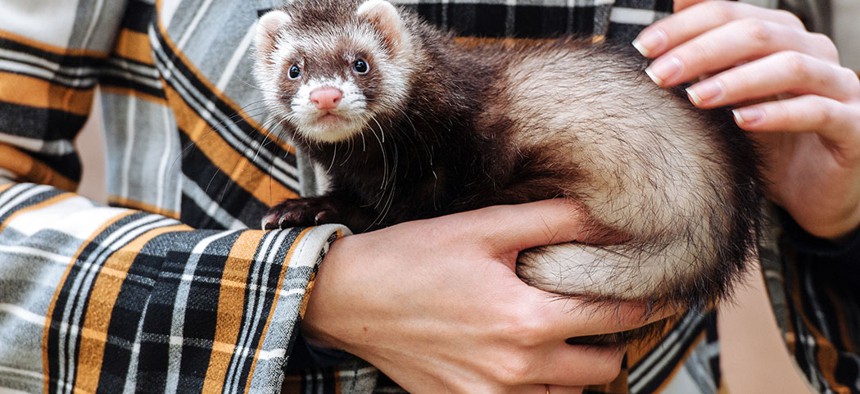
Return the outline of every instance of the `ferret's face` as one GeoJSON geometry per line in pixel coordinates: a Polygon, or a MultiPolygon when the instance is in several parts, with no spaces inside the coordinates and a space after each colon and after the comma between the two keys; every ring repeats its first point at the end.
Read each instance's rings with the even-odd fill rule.
{"type": "Polygon", "coordinates": [[[271,89],[272,96],[268,101],[273,108],[307,138],[324,142],[335,142],[347,139],[363,130],[374,115],[373,103],[378,100],[383,77],[375,54],[380,52],[369,42],[361,42],[347,35],[314,37],[289,37],[279,42],[272,55],[274,63],[269,76],[274,86],[266,87],[267,93],[271,89]]]}
{"type": "MultiPolygon", "coordinates": [[[[377,23],[366,14],[362,14],[360,7],[341,23],[322,21],[309,22],[300,15],[292,15],[282,11],[273,11],[261,18],[256,42],[257,54],[255,74],[269,108],[275,116],[290,123],[301,137],[311,141],[331,143],[348,140],[369,128],[380,127],[378,118],[396,110],[405,95],[405,77],[403,67],[396,64],[398,49],[387,40],[387,32],[381,32],[377,23]]],[[[379,4],[384,2],[372,0],[367,3],[379,4]]]]}

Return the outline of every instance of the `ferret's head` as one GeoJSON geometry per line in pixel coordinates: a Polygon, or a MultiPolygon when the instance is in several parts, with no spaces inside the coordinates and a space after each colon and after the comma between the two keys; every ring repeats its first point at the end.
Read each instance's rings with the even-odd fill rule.
{"type": "Polygon", "coordinates": [[[410,75],[411,38],[404,27],[404,21],[396,8],[385,0],[350,1],[338,0],[296,0],[285,8],[272,11],[262,16],[258,24],[255,40],[256,55],[254,73],[269,110],[277,117],[290,123],[301,138],[316,142],[337,142],[349,139],[378,122],[378,117],[392,115],[401,107],[408,92],[408,79],[410,75]]]}

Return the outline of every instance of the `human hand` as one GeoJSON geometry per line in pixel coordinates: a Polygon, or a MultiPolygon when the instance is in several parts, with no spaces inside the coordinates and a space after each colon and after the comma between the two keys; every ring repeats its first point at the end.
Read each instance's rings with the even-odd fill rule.
{"type": "Polygon", "coordinates": [[[644,30],[634,43],[645,56],[656,59],[647,71],[657,84],[665,87],[696,81],[688,90],[691,101],[699,108],[733,106],[737,123],[761,144],[769,198],[786,209],[805,230],[816,236],[835,239],[848,234],[860,224],[860,83],[856,73],[839,65],[838,52],[829,38],[820,34],[808,32],[798,18],[788,12],[761,8],[737,2],[692,0],[675,0],[675,14],[655,23],[644,30]]]}
{"type": "Polygon", "coordinates": [[[527,286],[516,276],[514,267],[519,251],[530,247],[574,240],[586,232],[575,206],[560,199],[513,206],[499,206],[427,220],[403,223],[386,229],[345,237],[335,242],[320,267],[302,327],[310,343],[342,349],[368,361],[410,392],[518,392],[545,393],[549,384],[552,394],[581,391],[580,386],[609,382],[618,374],[624,349],[568,345],[566,338],[629,330],[661,318],[636,305],[603,306],[587,305],[527,286]]]}

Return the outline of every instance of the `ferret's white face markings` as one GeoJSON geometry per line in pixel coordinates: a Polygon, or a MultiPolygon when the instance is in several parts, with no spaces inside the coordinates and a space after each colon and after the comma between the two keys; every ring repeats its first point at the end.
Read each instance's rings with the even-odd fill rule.
{"type": "Polygon", "coordinates": [[[372,115],[369,111],[367,91],[373,90],[366,80],[373,79],[375,64],[359,52],[376,52],[375,43],[365,40],[356,44],[349,38],[357,36],[348,32],[339,36],[334,34],[320,34],[318,39],[285,34],[280,38],[273,55],[273,73],[269,78],[276,82],[278,96],[271,103],[284,108],[284,113],[290,113],[286,117],[305,138],[322,142],[336,142],[346,140],[359,133],[365,128],[372,115]],[[335,104],[320,107],[311,96],[319,90],[334,88],[342,94],[335,104]],[[363,62],[357,72],[354,65],[359,61],[363,62]],[[372,48],[361,50],[352,48],[372,48]]]}
{"type": "Polygon", "coordinates": [[[408,91],[409,61],[404,62],[401,58],[409,55],[409,42],[401,42],[398,51],[394,52],[386,46],[385,37],[374,25],[358,18],[352,24],[333,26],[299,26],[286,17],[276,33],[268,32],[273,42],[269,46],[257,45],[268,49],[268,53],[260,53],[255,72],[267,105],[275,116],[292,124],[298,133],[310,140],[322,142],[335,142],[347,140],[371,127],[379,127],[372,119],[392,113],[402,106],[408,91]],[[335,88],[343,94],[336,106],[317,106],[311,96],[319,88],[335,88]]]}
{"type": "Polygon", "coordinates": [[[345,140],[362,131],[367,122],[367,107],[366,98],[354,81],[337,78],[321,78],[307,81],[301,85],[290,102],[293,114],[290,120],[303,135],[307,138],[324,142],[335,142],[345,140]],[[334,109],[321,109],[313,102],[312,93],[323,88],[336,88],[343,94],[334,109]]]}

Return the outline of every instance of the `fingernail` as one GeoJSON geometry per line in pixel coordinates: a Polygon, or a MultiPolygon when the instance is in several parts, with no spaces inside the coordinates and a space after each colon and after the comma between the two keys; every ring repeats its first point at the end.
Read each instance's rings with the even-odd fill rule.
{"type": "Polygon", "coordinates": [[[645,29],[633,42],[632,44],[643,56],[647,57],[661,49],[667,44],[668,40],[666,33],[657,28],[645,29]]]}
{"type": "Polygon", "coordinates": [[[662,86],[666,83],[671,82],[672,78],[679,74],[682,68],[682,63],[676,57],[672,56],[672,57],[659,59],[649,66],[645,71],[648,76],[657,84],[662,86]]]}
{"type": "Polygon", "coordinates": [[[719,81],[705,81],[694,85],[686,89],[689,99],[697,106],[710,103],[720,98],[724,92],[722,85],[719,81]]]}
{"type": "Polygon", "coordinates": [[[741,126],[746,126],[754,125],[761,122],[764,118],[765,115],[763,111],[757,108],[744,108],[742,109],[738,109],[732,110],[733,116],[737,124],[741,126]]]}

